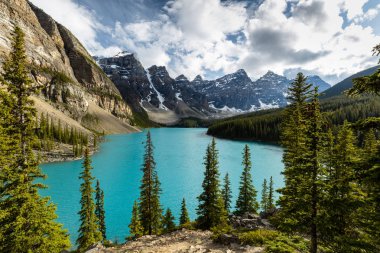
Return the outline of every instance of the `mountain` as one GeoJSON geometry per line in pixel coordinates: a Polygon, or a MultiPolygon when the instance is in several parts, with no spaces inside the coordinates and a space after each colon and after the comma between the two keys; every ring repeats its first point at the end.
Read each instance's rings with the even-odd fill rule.
{"type": "Polygon", "coordinates": [[[31,75],[35,83],[43,87],[41,94],[34,97],[38,113],[48,113],[55,120],[75,127],[82,131],[88,132],[88,128],[98,132],[115,133],[120,132],[137,131],[129,123],[133,122],[132,109],[121,98],[121,94],[117,88],[98,66],[86,50],[72,33],[37,7],[25,0],[0,0],[0,62],[4,61],[11,49],[11,36],[16,24],[25,32],[25,43],[31,75]]]}
{"type": "MultiPolygon", "coordinates": [[[[211,81],[202,79],[202,77],[198,75],[191,83],[195,90],[203,94],[205,94],[209,101],[210,107],[220,112],[240,113],[265,109],[283,107],[287,105],[287,99],[286,99],[288,87],[292,81],[283,76],[277,74],[269,70],[264,76],[255,81],[252,81],[244,70],[240,69],[234,73],[226,75],[220,78],[211,81]]],[[[319,86],[321,90],[327,89],[330,85],[317,76],[311,76],[306,80],[314,85],[312,86],[319,86]]]]}
{"type": "Polygon", "coordinates": [[[184,75],[180,76],[175,79],[171,78],[169,74],[164,66],[152,66],[145,70],[142,65],[136,58],[134,54],[126,52],[122,52],[113,57],[103,58],[95,57],[99,65],[105,72],[109,78],[113,81],[123,97],[132,107],[136,111],[143,114],[147,113],[150,119],[159,123],[169,124],[177,122],[181,118],[192,117],[203,118],[209,115],[207,99],[204,95],[191,88],[190,83],[184,75]]]}
{"type": "MultiPolygon", "coordinates": [[[[134,111],[147,114],[151,120],[160,123],[168,124],[177,122],[181,118],[193,117],[202,119],[210,117],[224,117],[234,114],[271,108],[285,107],[287,103],[286,93],[291,81],[285,77],[270,71],[256,81],[252,81],[243,68],[237,71],[214,80],[204,80],[199,74],[191,82],[185,75],[180,75],[174,79],[169,74],[164,66],[155,66],[145,69],[133,53],[122,52],[112,57],[102,58],[94,57],[99,65],[116,85],[123,97],[132,107],[134,111]]],[[[310,76],[308,81],[324,89],[331,86],[317,76],[310,76]]]]}
{"type": "Polygon", "coordinates": [[[351,88],[352,88],[353,84],[352,80],[355,78],[359,77],[366,76],[373,74],[380,66],[375,66],[359,72],[347,78],[328,89],[324,91],[322,95],[321,94],[321,98],[327,98],[342,94],[345,91],[351,88]]]}

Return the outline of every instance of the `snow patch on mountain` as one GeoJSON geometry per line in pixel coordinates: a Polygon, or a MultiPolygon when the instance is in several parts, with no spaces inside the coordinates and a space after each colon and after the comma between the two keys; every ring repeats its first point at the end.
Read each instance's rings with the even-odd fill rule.
{"type": "Polygon", "coordinates": [[[168,110],[168,108],[163,104],[165,100],[165,99],[162,95],[155,87],[153,84],[152,79],[151,81],[151,76],[149,72],[147,72],[147,76],[150,84],[150,87],[154,90],[157,95],[157,97],[159,101],[159,108],[161,109],[168,110]]]}

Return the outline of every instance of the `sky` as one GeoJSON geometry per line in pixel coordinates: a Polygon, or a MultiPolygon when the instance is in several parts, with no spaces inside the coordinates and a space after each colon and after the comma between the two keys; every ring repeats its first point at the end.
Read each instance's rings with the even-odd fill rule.
{"type": "Polygon", "coordinates": [[[30,0],[35,4],[73,32],[92,55],[103,56],[112,56],[121,51],[133,52],[146,68],[155,65],[166,66],[172,78],[184,73],[191,81],[198,74],[207,79],[212,79],[244,68],[253,81],[270,70],[291,78],[300,71],[308,75],[319,75],[327,82],[334,84],[352,74],[377,64],[378,58],[373,56],[371,50],[375,45],[380,43],[380,0],[159,0],[30,0]]]}

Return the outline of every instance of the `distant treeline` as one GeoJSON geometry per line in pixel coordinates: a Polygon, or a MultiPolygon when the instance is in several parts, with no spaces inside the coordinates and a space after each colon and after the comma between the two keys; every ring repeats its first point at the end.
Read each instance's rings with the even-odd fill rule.
{"type": "MultiPolygon", "coordinates": [[[[36,119],[35,133],[38,139],[34,146],[35,149],[45,151],[51,151],[54,147],[55,143],[62,143],[72,145],[73,153],[74,157],[78,157],[82,155],[85,147],[89,145],[89,136],[81,131],[76,129],[75,127],[69,126],[67,124],[63,125],[60,120],[56,121],[51,117],[47,114],[41,114],[39,118],[36,119]]],[[[95,134],[93,137],[95,146],[97,141],[97,137],[95,134]]]]}
{"type": "MultiPolygon", "coordinates": [[[[208,134],[218,137],[232,139],[256,140],[271,141],[277,142],[280,138],[280,127],[283,117],[284,109],[276,109],[274,110],[269,110],[256,112],[218,121],[211,125],[208,129],[208,134]]],[[[335,127],[343,124],[344,120],[351,122],[356,122],[371,117],[380,117],[380,97],[369,96],[354,98],[350,98],[342,95],[327,99],[321,100],[321,110],[327,126],[334,128],[335,127]]]]}

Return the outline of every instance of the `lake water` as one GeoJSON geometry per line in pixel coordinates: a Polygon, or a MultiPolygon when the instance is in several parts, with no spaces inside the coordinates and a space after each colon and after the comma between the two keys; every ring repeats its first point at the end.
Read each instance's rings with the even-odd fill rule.
{"type": "MultiPolygon", "coordinates": [[[[99,152],[92,156],[93,164],[93,176],[99,179],[105,195],[105,203],[107,234],[108,239],[122,241],[129,232],[128,225],[130,221],[132,207],[134,200],[138,199],[140,181],[142,173],[141,169],[146,132],[138,133],[106,136],[105,142],[101,143],[99,152]]],[[[204,170],[203,159],[207,145],[211,142],[211,137],[206,135],[206,129],[164,128],[151,129],[152,138],[155,149],[154,155],[157,165],[158,175],[162,185],[161,203],[165,209],[169,206],[177,219],[180,214],[180,203],[185,196],[189,213],[192,220],[196,218],[197,197],[200,193],[204,170]]],[[[242,171],[242,152],[245,144],[249,145],[251,149],[253,166],[252,172],[254,185],[258,191],[258,198],[260,199],[261,186],[264,179],[273,176],[276,189],[283,185],[283,179],[281,172],[283,168],[282,160],[282,149],[277,146],[260,142],[248,142],[217,139],[217,147],[219,151],[219,158],[221,179],[227,171],[230,176],[233,193],[233,204],[235,203],[238,192],[239,179],[242,171]]],[[[79,187],[81,182],[78,178],[82,170],[81,166],[82,160],[45,164],[41,165],[42,170],[48,176],[44,183],[49,187],[42,191],[42,195],[51,196],[52,201],[57,205],[58,219],[70,233],[72,242],[76,240],[79,223],[78,215],[80,194],[79,187]]]]}

